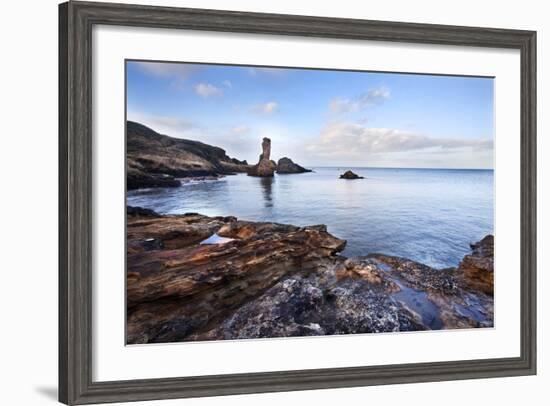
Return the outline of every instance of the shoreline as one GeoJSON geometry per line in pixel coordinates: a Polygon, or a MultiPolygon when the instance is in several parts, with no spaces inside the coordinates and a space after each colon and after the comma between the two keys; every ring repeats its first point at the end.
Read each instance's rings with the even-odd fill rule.
{"type": "Polygon", "coordinates": [[[348,258],[340,255],[347,242],[331,235],[324,225],[301,227],[286,224],[246,221],[230,216],[210,217],[192,213],[181,215],[160,215],[148,209],[127,207],[127,247],[128,344],[187,341],[409,331],[482,327],[493,327],[492,277],[493,273],[493,236],[487,236],[472,247],[472,251],[455,268],[436,269],[411,260],[376,253],[348,258]],[[223,239],[223,244],[200,244],[215,234],[223,239]]]}

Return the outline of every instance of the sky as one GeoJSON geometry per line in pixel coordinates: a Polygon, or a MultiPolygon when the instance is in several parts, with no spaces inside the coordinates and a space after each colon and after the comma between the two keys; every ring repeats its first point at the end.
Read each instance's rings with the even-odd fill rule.
{"type": "Polygon", "coordinates": [[[494,80],[490,78],[286,68],[273,68],[204,64],[127,61],[127,119],[141,123],[160,133],[174,137],[196,140],[223,148],[229,156],[255,164],[261,151],[261,139],[266,136],[272,140],[271,158],[275,160],[285,156],[304,166],[395,167],[418,168],[460,168],[493,169],[493,112],[494,80]]]}

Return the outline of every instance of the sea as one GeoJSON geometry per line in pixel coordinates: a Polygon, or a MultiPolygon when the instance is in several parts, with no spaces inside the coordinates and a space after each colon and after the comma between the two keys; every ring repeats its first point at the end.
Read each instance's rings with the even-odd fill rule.
{"type": "Polygon", "coordinates": [[[149,208],[163,214],[199,213],[210,216],[234,216],[243,220],[276,222],[300,226],[325,224],[330,233],[347,241],[346,249],[341,254],[349,257],[380,253],[408,258],[436,268],[455,267],[470,250],[470,244],[494,232],[494,170],[314,167],[311,173],[277,175],[272,178],[251,177],[244,174],[232,175],[213,180],[189,181],[177,188],[159,188],[127,191],[127,205],[149,208]],[[349,169],[366,179],[349,180],[339,179],[339,175],[349,169]]]}

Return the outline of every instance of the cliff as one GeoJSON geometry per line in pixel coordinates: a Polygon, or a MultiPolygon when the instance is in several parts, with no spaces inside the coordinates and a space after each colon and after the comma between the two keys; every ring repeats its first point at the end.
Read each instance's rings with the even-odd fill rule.
{"type": "Polygon", "coordinates": [[[246,161],[240,161],[234,158],[230,158],[223,149],[196,141],[175,138],[160,134],[149,128],[136,122],[127,121],[126,155],[127,175],[127,189],[134,189],[148,187],[180,186],[179,178],[197,176],[215,176],[248,171],[249,167],[246,161]]]}

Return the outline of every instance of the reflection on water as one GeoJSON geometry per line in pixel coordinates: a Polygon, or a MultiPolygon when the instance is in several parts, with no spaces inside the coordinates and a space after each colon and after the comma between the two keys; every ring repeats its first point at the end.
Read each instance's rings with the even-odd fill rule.
{"type": "Polygon", "coordinates": [[[315,168],[315,172],[291,175],[277,175],[273,178],[257,178],[242,174],[205,182],[192,182],[177,188],[161,188],[128,192],[128,204],[150,208],[161,213],[181,214],[187,212],[196,212],[212,216],[231,216],[254,221],[270,221],[301,226],[324,223],[332,234],[348,241],[344,255],[355,256],[376,252],[405,257],[436,267],[456,266],[463,256],[470,251],[469,244],[493,232],[493,171],[350,168],[367,179],[358,180],[338,180],[341,171],[336,168],[315,168]]]}
{"type": "Polygon", "coordinates": [[[258,179],[262,188],[264,203],[264,204],[266,208],[273,207],[273,194],[272,192],[273,188],[273,184],[275,181],[275,177],[263,177],[259,178],[255,178],[258,179]]]}

